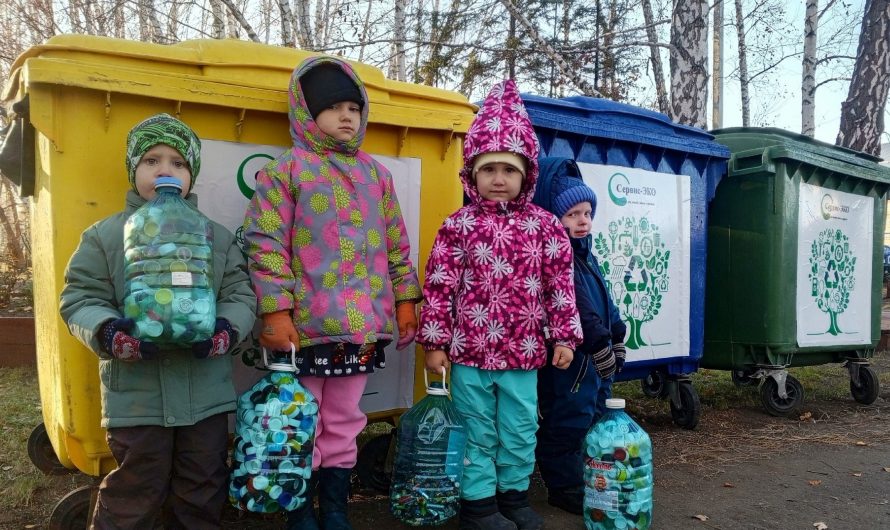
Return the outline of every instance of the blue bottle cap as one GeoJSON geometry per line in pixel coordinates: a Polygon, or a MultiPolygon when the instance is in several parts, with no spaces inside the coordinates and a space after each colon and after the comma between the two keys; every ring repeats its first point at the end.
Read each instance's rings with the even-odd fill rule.
{"type": "Polygon", "coordinates": [[[156,179],[155,184],[155,191],[162,187],[174,187],[180,190],[182,189],[182,183],[180,179],[170,176],[161,176],[156,179]]]}

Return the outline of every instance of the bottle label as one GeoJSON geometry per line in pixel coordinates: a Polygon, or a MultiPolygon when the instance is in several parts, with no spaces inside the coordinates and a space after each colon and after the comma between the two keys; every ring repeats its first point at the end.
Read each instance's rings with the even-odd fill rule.
{"type": "Polygon", "coordinates": [[[192,286],[192,274],[189,272],[172,272],[171,275],[172,275],[171,282],[174,286],[192,286]]]}
{"type": "Polygon", "coordinates": [[[599,509],[605,511],[617,511],[619,508],[619,492],[612,490],[600,490],[596,488],[592,488],[588,486],[585,490],[585,495],[584,506],[588,509],[599,509]]]}

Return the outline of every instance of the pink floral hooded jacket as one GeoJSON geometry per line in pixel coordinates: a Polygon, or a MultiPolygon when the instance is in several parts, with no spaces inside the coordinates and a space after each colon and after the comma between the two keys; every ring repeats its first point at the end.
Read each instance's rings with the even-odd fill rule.
{"type": "Polygon", "coordinates": [[[420,299],[420,286],[409,256],[409,242],[390,172],[368,154],[359,149],[367,128],[369,106],[365,86],[347,63],[328,57],[314,57],[306,60],[294,70],[290,83],[289,114],[293,147],[258,171],[255,193],[248,208],[243,228],[251,277],[259,303],[259,313],[264,314],[291,308],[302,347],[331,343],[363,344],[391,340],[397,333],[393,326],[395,302],[420,299]],[[341,67],[356,83],[364,99],[359,130],[353,139],[343,143],[321,131],[308,110],[299,80],[309,70],[324,63],[332,63],[341,67]]]}
{"type": "Polygon", "coordinates": [[[574,349],[583,337],[574,297],[572,253],[566,232],[553,214],[531,203],[538,174],[538,142],[514,82],[509,79],[493,87],[470,128],[464,143],[464,166],[459,176],[470,203],[447,218],[439,230],[426,269],[426,279],[418,340],[426,350],[445,350],[453,363],[488,370],[537,369],[546,362],[548,344],[560,344],[574,349]],[[510,152],[521,155],[527,160],[527,171],[518,197],[508,202],[493,202],[480,197],[472,178],[473,160],[480,154],[488,152],[510,152]]]}

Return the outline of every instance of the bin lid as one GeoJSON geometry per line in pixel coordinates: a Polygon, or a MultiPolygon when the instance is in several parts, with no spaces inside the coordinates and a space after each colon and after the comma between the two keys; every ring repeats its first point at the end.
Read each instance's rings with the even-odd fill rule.
{"type": "Polygon", "coordinates": [[[575,96],[557,99],[527,94],[521,95],[535,128],[543,127],[578,135],[613,139],[647,145],[710,157],[729,158],[729,151],[722,145],[716,142],[711,134],[701,129],[673,122],[666,114],[606,99],[583,96],[575,96]]]}
{"type": "MultiPolygon", "coordinates": [[[[880,158],[866,153],[838,146],[817,140],[808,136],[776,128],[732,127],[712,131],[716,140],[730,148],[734,159],[741,159],[747,157],[761,159],[761,171],[775,172],[768,167],[779,161],[796,161],[827,169],[856,178],[890,185],[890,167],[879,164],[880,158]]],[[[736,168],[731,163],[729,171],[730,176],[736,168]]]]}
{"type": "MultiPolygon", "coordinates": [[[[11,67],[9,80],[0,96],[1,101],[16,101],[26,98],[28,84],[45,83],[144,96],[150,94],[160,99],[216,105],[241,109],[286,113],[288,108],[287,89],[292,71],[303,59],[319,53],[237,40],[199,39],[164,45],[85,35],[60,35],[51,38],[45,44],[32,47],[17,58],[11,67]]],[[[381,70],[365,64],[349,61],[365,84],[371,104],[369,121],[411,128],[443,130],[465,134],[474,116],[475,107],[461,94],[447,90],[386,79],[381,70]]]]}

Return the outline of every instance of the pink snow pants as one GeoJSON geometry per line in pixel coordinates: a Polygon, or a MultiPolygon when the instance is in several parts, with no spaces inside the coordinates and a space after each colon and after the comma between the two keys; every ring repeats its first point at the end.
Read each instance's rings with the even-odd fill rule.
{"type": "Polygon", "coordinates": [[[320,467],[329,468],[353,468],[357,459],[357,446],[356,439],[367,423],[367,417],[359,408],[359,403],[366,386],[368,374],[359,374],[350,376],[329,378],[310,376],[299,376],[300,383],[315,396],[319,406],[312,465],[313,471],[320,467]]]}

